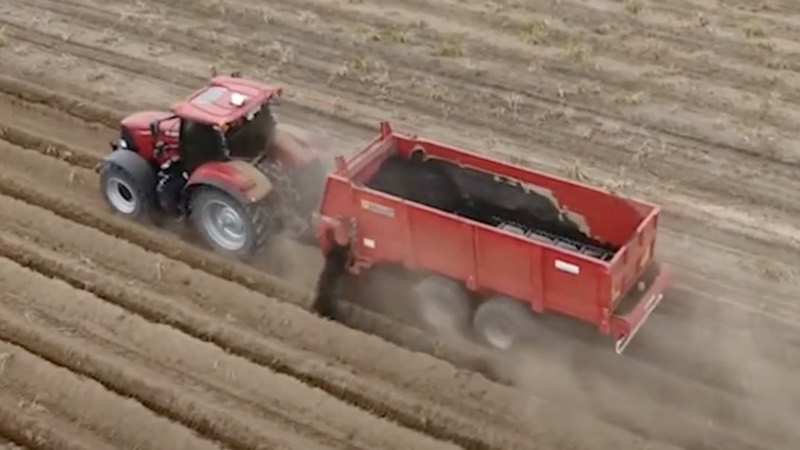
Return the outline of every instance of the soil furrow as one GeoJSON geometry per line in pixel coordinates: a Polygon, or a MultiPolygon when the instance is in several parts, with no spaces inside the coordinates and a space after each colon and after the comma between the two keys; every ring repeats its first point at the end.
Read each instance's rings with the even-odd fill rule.
{"type": "MultiPolygon", "coordinates": [[[[283,439],[294,448],[367,449],[374,448],[421,448],[438,449],[455,448],[378,419],[338,401],[322,391],[308,388],[295,379],[277,374],[228,353],[221,348],[189,337],[172,328],[158,325],[80,290],[69,289],[57,282],[42,282],[40,276],[9,266],[3,273],[8,295],[5,306],[29,317],[32,321],[93,345],[107,353],[123,357],[132,373],[140,369],[160,373],[162,378],[172,380],[198,399],[206,399],[235,421],[260,423],[264,431],[276,439],[283,439]],[[62,293],[57,297],[46,294],[56,290],[62,293]]],[[[60,254],[52,253],[52,260],[59,258],[60,254]]],[[[89,282],[96,277],[87,276],[85,280],[89,282]]]]}
{"type": "Polygon", "coordinates": [[[0,74],[0,92],[17,99],[39,105],[54,110],[59,111],[69,116],[78,118],[89,124],[102,124],[110,130],[117,130],[120,121],[126,114],[66,93],[48,89],[41,85],[31,83],[15,77],[0,74]]]}
{"type": "MultiPolygon", "coordinates": [[[[0,382],[4,390],[28,398],[18,406],[21,410],[40,411],[58,418],[76,430],[86,430],[105,440],[107,448],[166,448],[178,450],[222,450],[217,444],[200,439],[186,428],[157,416],[132,400],[120,397],[106,390],[98,384],[57,367],[15,346],[0,341],[0,354],[6,355],[0,382]],[[141,429],[148,429],[150,433],[142,433],[141,429]]],[[[4,307],[21,299],[14,294],[15,289],[4,283],[3,303],[4,307]]],[[[5,269],[12,267],[11,272],[3,272],[4,277],[14,272],[18,266],[9,266],[9,261],[1,260],[0,265],[5,269]]],[[[24,309],[26,317],[33,320],[33,304],[25,304],[24,309]]],[[[53,301],[63,301],[62,297],[52,296],[53,301]]],[[[27,275],[23,275],[15,281],[25,279],[27,275]]]]}
{"type": "Polygon", "coordinates": [[[241,449],[286,449],[295,448],[285,436],[268,434],[278,429],[265,431],[262,422],[258,428],[255,422],[249,423],[234,419],[232,411],[225,412],[218,404],[210,404],[190,396],[183,386],[175,385],[152,371],[127,368],[125,359],[107,354],[94,344],[61,335],[49,328],[34,324],[2,305],[0,317],[0,337],[58,366],[94,380],[108,389],[120,395],[133,398],[155,412],[195,430],[205,437],[223,442],[232,448],[241,449]]]}
{"type": "MultiPolygon", "coordinates": [[[[74,41],[39,31],[31,30],[26,26],[15,23],[7,19],[0,19],[4,27],[13,31],[12,36],[16,39],[49,51],[58,47],[62,54],[69,54],[103,66],[113,68],[120,71],[134,74],[139,77],[158,83],[165,83],[182,87],[185,93],[189,93],[198,86],[208,81],[208,77],[213,73],[210,69],[203,76],[177,67],[169,67],[159,64],[155,64],[149,60],[108,50],[104,48],[74,41]]],[[[321,118],[336,123],[346,122],[339,117],[318,107],[309,106],[303,103],[293,102],[289,107],[294,115],[302,115],[321,118]]],[[[104,77],[98,74],[88,74],[89,78],[96,76],[104,77]]],[[[371,122],[369,128],[375,128],[371,122]]],[[[209,65],[208,70],[213,66],[209,65]]]]}
{"type": "MultiPolygon", "coordinates": [[[[765,167],[765,161],[771,158],[770,153],[764,149],[767,145],[754,144],[750,149],[724,142],[712,142],[686,130],[665,129],[656,123],[646,123],[641,110],[634,111],[632,120],[612,112],[613,108],[600,108],[595,100],[591,106],[575,102],[557,93],[562,90],[557,86],[547,86],[554,81],[534,79],[531,86],[521,84],[521,79],[530,80],[535,77],[505,68],[504,73],[493,73],[480,77],[491,81],[457,78],[466,71],[431,56],[415,65],[430,68],[427,73],[453,79],[449,89],[463,103],[454,105],[456,111],[468,110],[470,105],[481,105],[482,111],[471,111],[467,118],[452,111],[447,117],[471,125],[475,128],[491,123],[494,132],[523,141],[547,139],[548,145],[561,153],[586,147],[586,138],[575,131],[591,129],[590,138],[595,154],[602,149],[602,158],[593,157],[585,153],[580,155],[601,166],[615,154],[621,163],[628,165],[643,146],[650,156],[644,171],[669,183],[674,180],[674,170],[679,169],[688,176],[681,180],[703,190],[755,200],[752,185],[745,189],[741,187],[741,173],[731,179],[709,178],[708,174],[715,172],[715,167],[698,155],[703,155],[711,148],[731,151],[749,159],[750,163],[739,167],[738,172],[752,172],[757,168],[792,179],[791,168],[796,165],[797,157],[786,160],[776,160],[775,164],[765,167]],[[506,99],[516,97],[516,115],[524,120],[490,118],[485,116],[486,111],[492,109],[490,99],[506,99]],[[549,110],[568,111],[566,120],[559,123],[538,124],[528,118],[541,116],[540,102],[549,110]],[[493,92],[486,91],[477,98],[468,101],[465,96],[457,95],[460,86],[468,86],[480,83],[493,92]],[[664,158],[671,154],[681,154],[684,158],[664,158]],[[588,124],[579,124],[584,119],[588,124]]],[[[767,202],[775,203],[786,198],[776,194],[783,191],[782,185],[772,186],[770,191],[765,185],[762,195],[767,202]]],[[[374,43],[371,47],[373,54],[382,55],[386,61],[399,59],[399,54],[393,54],[390,49],[374,43]]],[[[597,79],[600,72],[571,74],[576,80],[597,79]]],[[[632,166],[627,176],[634,177],[634,172],[643,168],[632,166]]],[[[408,104],[419,110],[426,110],[409,100],[408,104]]],[[[448,95],[444,95],[437,103],[446,102],[448,95]]],[[[786,189],[785,194],[792,198],[794,192],[786,189]]],[[[333,86],[348,86],[337,81],[333,86]]],[[[437,82],[443,86],[448,86],[447,82],[437,82]]],[[[402,48],[394,52],[404,52],[402,48]]],[[[332,30],[318,31],[328,33],[332,30]]]]}
{"type": "Polygon", "coordinates": [[[5,450],[32,450],[31,448],[22,446],[15,443],[9,439],[0,436],[0,449],[5,450]]]}
{"type": "MultiPolygon", "coordinates": [[[[570,96],[557,95],[559,91],[553,81],[534,73],[524,79],[510,73],[510,64],[527,69],[534,54],[539,67],[562,75],[558,80],[561,86],[569,86],[573,80],[578,86],[591,76],[592,82],[602,81],[606,95],[609,87],[619,87],[619,95],[647,92],[649,100],[665,99],[671,104],[694,103],[701,100],[685,89],[693,82],[699,82],[723,70],[733,71],[741,67],[713,67],[713,62],[705,59],[699,65],[697,53],[704,47],[695,40],[680,40],[694,45],[683,55],[678,53],[681,47],[669,46],[670,58],[680,69],[680,81],[673,89],[659,89],[652,74],[657,73],[664,52],[641,45],[641,39],[623,39],[627,35],[642,33],[641,29],[614,30],[611,37],[596,32],[603,22],[583,16],[565,14],[557,21],[571,24],[560,29],[549,29],[550,34],[558,35],[557,43],[547,37],[536,46],[524,42],[526,31],[530,32],[531,21],[520,22],[508,16],[492,28],[484,28],[487,23],[491,24],[493,15],[483,14],[469,25],[463,19],[459,27],[441,17],[466,16],[464,5],[453,5],[445,9],[429,13],[423,8],[412,9],[415,2],[408,2],[404,5],[379,5],[361,2],[344,5],[324,0],[304,3],[305,8],[321,17],[335,18],[339,21],[357,18],[379,30],[391,30],[387,32],[377,31],[376,41],[387,42],[377,54],[386,55],[388,61],[398,60],[399,52],[406,51],[408,46],[424,46],[429,56],[424,60],[435,75],[492,89],[498,93],[497,100],[515,92],[524,98],[536,92],[543,93],[537,99],[553,106],[567,106],[590,113],[592,117],[605,117],[639,126],[641,121],[630,114],[614,114],[630,109],[631,105],[607,95],[592,100],[607,99],[602,109],[596,104],[569,100],[570,96]],[[456,71],[443,59],[436,56],[441,50],[429,43],[444,43],[457,40],[467,55],[476,55],[477,69],[456,71]],[[568,53],[576,41],[599,56],[593,72],[570,62],[568,53]],[[614,65],[636,65],[650,77],[626,77],[614,65]],[[503,68],[489,73],[489,60],[502,62],[503,68]],[[408,35],[402,41],[392,40],[392,30],[408,35]],[[489,40],[481,38],[491,32],[497,39],[489,40]],[[516,28],[516,34],[505,32],[516,28]]],[[[653,129],[670,136],[701,144],[718,144],[709,140],[698,141],[697,137],[669,126],[649,124],[653,129]]],[[[752,113],[739,104],[715,103],[716,98],[702,98],[704,107],[714,110],[734,108],[742,113],[752,113]]],[[[723,144],[725,149],[754,156],[770,156],[746,146],[723,144]]],[[[753,79],[729,80],[730,88],[746,92],[753,88],[753,79]]],[[[644,34],[648,40],[658,42],[669,41],[674,36],[648,29],[644,34]]],[[[302,24],[290,8],[285,8],[280,14],[289,27],[302,24]]],[[[791,122],[775,117],[764,117],[764,123],[776,121],[786,128],[791,122]]],[[[242,15],[252,7],[244,4],[238,4],[242,15]]],[[[463,63],[456,58],[452,61],[458,65],[463,63]]]]}
{"type": "MultiPolygon", "coordinates": [[[[116,447],[109,444],[83,436],[78,436],[71,432],[70,427],[60,421],[55,417],[50,417],[44,412],[31,411],[30,408],[23,408],[31,401],[6,392],[0,392],[0,435],[20,448],[35,450],[112,450],[116,447]]],[[[8,447],[12,449],[16,447],[8,447]]]]}

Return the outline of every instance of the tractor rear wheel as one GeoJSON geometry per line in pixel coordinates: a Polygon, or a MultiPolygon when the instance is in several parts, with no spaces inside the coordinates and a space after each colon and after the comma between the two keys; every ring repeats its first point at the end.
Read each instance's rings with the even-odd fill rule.
{"type": "Polygon", "coordinates": [[[420,281],[414,288],[418,317],[424,326],[435,332],[449,334],[462,332],[467,328],[472,310],[471,303],[467,293],[462,284],[454,280],[440,276],[430,276],[420,281]]]}
{"type": "Polygon", "coordinates": [[[189,219],[193,227],[202,237],[207,244],[218,253],[243,260],[248,260],[259,252],[266,242],[270,229],[270,213],[268,205],[262,202],[245,205],[221,190],[211,187],[198,187],[191,195],[189,205],[189,219]]]}
{"type": "Polygon", "coordinates": [[[154,214],[154,197],[147,186],[142,186],[138,179],[146,179],[146,177],[137,177],[115,163],[104,163],[100,170],[100,185],[103,198],[106,203],[115,213],[140,222],[151,222],[154,214]]]}
{"type": "Polygon", "coordinates": [[[473,326],[476,334],[483,343],[500,350],[508,350],[520,342],[534,329],[535,323],[531,308],[523,302],[503,296],[495,296],[487,300],[478,307],[473,319],[473,326]]]}

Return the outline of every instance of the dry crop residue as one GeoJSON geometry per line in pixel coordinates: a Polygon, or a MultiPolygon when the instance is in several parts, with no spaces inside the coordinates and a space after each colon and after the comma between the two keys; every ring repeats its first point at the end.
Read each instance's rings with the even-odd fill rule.
{"type": "Polygon", "coordinates": [[[791,420],[800,410],[800,382],[792,373],[800,358],[797,304],[800,196],[796,136],[798,10],[786,2],[767,2],[758,11],[742,1],[685,0],[676,2],[572,0],[528,6],[521,2],[291,0],[281,3],[206,0],[190,1],[9,0],[0,6],[0,153],[0,278],[4,287],[0,315],[0,444],[39,448],[189,448],[643,448],[732,449],[797,448],[800,438],[791,420]],[[281,119],[326,134],[342,152],[357,150],[387,117],[403,128],[644,197],[665,206],[659,252],[677,271],[673,290],[622,360],[599,352],[596,344],[559,337],[499,367],[517,386],[516,390],[475,373],[478,350],[465,343],[438,345],[412,328],[363,312],[352,313],[352,326],[377,332],[383,339],[320,320],[306,312],[308,285],[282,281],[262,269],[309,281],[291,266],[319,264],[307,247],[255,268],[222,261],[168,233],[144,229],[107,214],[98,196],[94,166],[106,152],[120,116],[137,109],[160,107],[203,83],[212,72],[233,70],[284,84],[288,92],[281,119]]]}

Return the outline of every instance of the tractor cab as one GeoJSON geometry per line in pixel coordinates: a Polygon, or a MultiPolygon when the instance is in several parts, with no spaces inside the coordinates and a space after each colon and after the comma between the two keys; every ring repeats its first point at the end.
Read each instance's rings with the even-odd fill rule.
{"type": "Polygon", "coordinates": [[[213,248],[224,253],[245,258],[255,253],[272,233],[285,230],[297,235],[311,229],[308,225],[325,177],[326,167],[322,158],[325,145],[304,129],[276,123],[271,108],[282,91],[278,87],[232,75],[214,77],[208,84],[172,106],[171,111],[142,111],[131,114],[121,121],[119,138],[111,143],[112,151],[101,166],[101,186],[106,202],[117,213],[139,220],[168,217],[187,218],[213,248]]]}
{"type": "Polygon", "coordinates": [[[154,139],[154,155],[161,163],[171,160],[179,160],[185,171],[189,174],[208,161],[226,161],[233,158],[251,160],[264,154],[270,147],[276,124],[270,105],[274,97],[280,94],[280,88],[236,77],[215,77],[209,84],[173,106],[171,116],[154,120],[150,124],[150,132],[154,139]],[[171,129],[171,133],[165,133],[165,128],[171,129]],[[173,143],[167,138],[172,134],[173,143]],[[172,122],[170,126],[164,122],[172,122]]]}

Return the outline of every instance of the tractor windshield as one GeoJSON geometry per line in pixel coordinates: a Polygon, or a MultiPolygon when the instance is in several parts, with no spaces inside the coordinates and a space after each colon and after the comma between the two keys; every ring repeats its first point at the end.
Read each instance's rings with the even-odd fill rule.
{"type": "Polygon", "coordinates": [[[271,142],[276,122],[272,113],[269,103],[264,103],[257,109],[250,112],[239,121],[231,125],[226,132],[226,140],[231,157],[240,158],[253,158],[258,156],[265,152],[271,142]]]}

